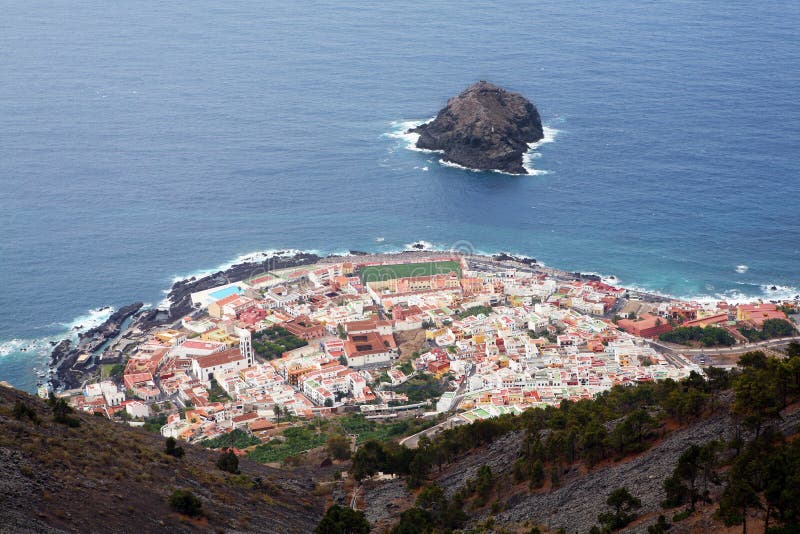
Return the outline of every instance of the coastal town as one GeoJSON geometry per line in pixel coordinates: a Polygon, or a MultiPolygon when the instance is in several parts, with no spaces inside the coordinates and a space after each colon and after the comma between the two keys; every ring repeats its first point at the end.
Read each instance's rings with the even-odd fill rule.
{"type": "MultiPolygon", "coordinates": [[[[684,378],[710,364],[726,365],[725,353],[757,344],[767,350],[772,342],[796,337],[797,302],[773,303],[684,302],[631,291],[605,283],[596,276],[566,273],[516,258],[432,253],[421,255],[358,255],[324,258],[314,263],[258,272],[251,276],[192,292],[190,312],[165,324],[128,323],[93,352],[82,353],[71,366],[96,370],[80,387],[56,391],[77,411],[97,414],[189,442],[202,442],[237,432],[253,443],[268,443],[289,426],[321,418],[331,419],[356,414],[368,420],[423,419],[449,427],[538,407],[591,398],[617,385],[684,378]]],[[[40,396],[51,394],[47,386],[41,387],[40,396]]]]}

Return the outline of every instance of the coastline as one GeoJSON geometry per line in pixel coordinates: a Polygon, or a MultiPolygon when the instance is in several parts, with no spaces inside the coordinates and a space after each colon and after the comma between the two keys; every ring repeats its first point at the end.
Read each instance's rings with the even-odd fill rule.
{"type": "MultiPolygon", "coordinates": [[[[284,251],[279,251],[263,260],[237,263],[225,269],[199,277],[195,276],[176,280],[168,291],[166,302],[168,308],[147,308],[141,301],[123,307],[116,311],[102,324],[79,334],[78,341],[74,346],[70,339],[64,339],[55,344],[50,354],[48,385],[57,390],[76,388],[102,364],[118,363],[118,356],[99,351],[113,341],[128,334],[144,332],[156,327],[173,325],[194,311],[191,301],[191,294],[225,284],[242,281],[272,271],[298,267],[307,267],[349,261],[360,263],[398,262],[442,258],[468,257],[492,263],[502,267],[527,269],[560,280],[569,281],[582,280],[600,282],[602,277],[594,273],[571,272],[542,265],[535,259],[503,252],[493,255],[461,253],[457,251],[409,250],[385,253],[374,253],[352,250],[345,254],[318,255],[310,252],[296,251],[290,256],[284,251]],[[128,320],[127,328],[123,327],[128,320]]],[[[662,302],[670,299],[651,293],[631,290],[630,293],[645,301],[662,302]]]]}
{"type": "MultiPolygon", "coordinates": [[[[345,261],[362,262],[392,262],[418,260],[448,256],[469,257],[486,260],[510,268],[524,268],[564,281],[584,280],[602,282],[625,290],[633,297],[647,302],[722,300],[709,297],[689,299],[623,284],[613,275],[606,276],[592,272],[572,271],[549,266],[528,256],[506,252],[490,253],[475,251],[469,246],[455,246],[450,249],[439,248],[428,242],[418,241],[406,245],[404,250],[377,252],[354,250],[322,256],[315,251],[303,251],[295,249],[283,249],[255,252],[238,256],[231,262],[221,265],[224,269],[203,270],[185,277],[174,277],[172,285],[165,291],[166,297],[158,307],[151,307],[140,302],[125,306],[114,312],[101,324],[85,331],[79,331],[76,343],[66,337],[51,343],[52,349],[49,354],[47,381],[59,388],[76,387],[83,372],[74,372],[73,366],[81,354],[90,352],[92,365],[83,371],[94,371],[101,361],[95,350],[133,331],[142,332],[157,326],[172,325],[193,310],[190,299],[191,293],[228,283],[241,281],[269,271],[345,261]]],[[[741,299],[750,302],[757,300],[770,301],[766,295],[761,297],[748,297],[741,299]]]]}

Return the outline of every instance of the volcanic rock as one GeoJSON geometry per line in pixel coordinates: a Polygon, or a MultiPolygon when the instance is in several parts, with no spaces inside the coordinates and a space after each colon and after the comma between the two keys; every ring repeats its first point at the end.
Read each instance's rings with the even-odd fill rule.
{"type": "Polygon", "coordinates": [[[510,92],[488,82],[478,81],[457,96],[450,99],[434,120],[407,132],[420,134],[416,144],[417,148],[442,151],[446,161],[477,170],[496,170],[513,174],[527,174],[523,161],[523,155],[529,148],[529,144],[543,139],[544,135],[540,116],[535,105],[519,94],[510,92]]]}

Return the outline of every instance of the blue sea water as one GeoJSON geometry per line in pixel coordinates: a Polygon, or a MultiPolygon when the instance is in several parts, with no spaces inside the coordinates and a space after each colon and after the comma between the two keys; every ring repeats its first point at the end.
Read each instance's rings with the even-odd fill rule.
{"type": "Polygon", "coordinates": [[[0,20],[0,262],[0,379],[32,390],[52,340],[61,339],[70,328],[99,322],[110,310],[138,299],[157,304],[173,277],[216,266],[251,250],[293,248],[327,253],[351,249],[390,251],[420,239],[439,245],[527,254],[556,267],[616,275],[622,283],[680,296],[778,296],[800,292],[800,186],[798,179],[800,56],[800,3],[793,1],[634,1],[381,2],[325,1],[297,2],[56,2],[3,2],[0,20]],[[538,148],[531,163],[543,173],[525,177],[471,172],[439,165],[437,155],[410,151],[397,135],[401,122],[429,118],[454,94],[481,78],[531,97],[556,139],[538,148]]]}

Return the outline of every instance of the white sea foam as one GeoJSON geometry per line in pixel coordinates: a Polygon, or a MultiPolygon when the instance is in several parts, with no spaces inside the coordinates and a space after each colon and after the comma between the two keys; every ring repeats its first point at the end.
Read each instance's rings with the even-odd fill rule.
{"type": "MultiPolygon", "coordinates": [[[[601,281],[611,286],[631,291],[646,293],[664,298],[694,302],[711,305],[721,301],[725,301],[731,304],[751,303],[759,300],[768,301],[800,300],[800,288],[791,286],[766,284],[758,286],[761,294],[755,292],[749,293],[743,291],[732,289],[714,292],[712,286],[707,287],[707,293],[699,294],[674,294],[635,284],[626,282],[615,275],[590,271],[580,270],[581,273],[599,276],[601,281]]],[[[382,254],[390,254],[413,251],[440,252],[444,253],[455,252],[452,246],[446,243],[434,243],[424,240],[419,240],[405,244],[403,249],[383,251],[382,254]],[[423,246],[415,249],[415,243],[423,246]]],[[[525,259],[535,259],[525,254],[507,250],[493,251],[477,249],[469,250],[473,255],[490,257],[502,253],[525,259]]],[[[542,261],[537,259],[537,264],[542,267],[550,267],[542,261]]],[[[567,269],[555,267],[556,270],[566,271],[567,269]]]]}
{"type": "Polygon", "coordinates": [[[423,240],[419,240],[412,243],[408,243],[404,245],[404,251],[432,251],[437,249],[431,242],[423,240]]]}
{"type": "Polygon", "coordinates": [[[735,271],[738,273],[743,274],[747,272],[749,268],[747,265],[743,264],[736,266],[735,271]]]}
{"type": "Polygon", "coordinates": [[[65,339],[77,341],[79,334],[94,327],[98,326],[108,319],[115,310],[109,306],[91,309],[86,313],[66,323],[56,323],[60,330],[54,334],[37,338],[26,339],[16,338],[0,342],[0,356],[7,356],[13,353],[23,352],[34,356],[43,357],[49,356],[53,344],[65,339]]]}
{"type": "Polygon", "coordinates": [[[105,306],[97,308],[91,309],[85,314],[78,317],[67,323],[61,323],[71,331],[81,332],[100,325],[108,319],[115,311],[113,307],[109,306],[105,306]]]}
{"type": "Polygon", "coordinates": [[[438,161],[439,164],[446,167],[449,167],[458,169],[473,172],[482,172],[484,171],[463,166],[459,164],[441,158],[438,161]]]}
{"type": "Polygon", "coordinates": [[[405,149],[426,153],[442,153],[443,151],[423,149],[417,147],[416,144],[419,138],[419,134],[415,133],[410,133],[407,131],[432,121],[436,118],[434,117],[424,120],[417,120],[395,121],[389,124],[392,126],[390,131],[381,136],[399,140],[405,149]]]}
{"type": "Polygon", "coordinates": [[[554,142],[559,132],[557,129],[543,125],[543,139],[528,145],[528,151],[523,156],[523,166],[528,173],[529,174],[534,176],[548,174],[550,171],[535,169],[531,160],[541,158],[541,153],[537,151],[542,145],[554,142]]]}
{"type": "MultiPolygon", "coordinates": [[[[174,275],[171,280],[171,286],[178,282],[184,281],[193,278],[198,279],[218,272],[227,270],[235,265],[251,262],[262,262],[274,258],[287,258],[302,253],[319,254],[319,251],[313,250],[285,249],[267,249],[269,250],[255,251],[239,255],[227,262],[221,264],[213,268],[200,269],[185,275],[174,275]]],[[[169,293],[169,289],[165,291],[169,293]]]]}
{"type": "MultiPolygon", "coordinates": [[[[432,117],[426,120],[417,120],[395,121],[391,123],[391,130],[381,136],[388,138],[399,140],[401,145],[406,149],[419,152],[442,154],[444,151],[417,148],[416,144],[419,138],[419,134],[407,132],[409,130],[432,121],[436,117],[432,117]]],[[[549,171],[535,168],[532,163],[532,159],[537,159],[542,156],[537,150],[543,145],[554,141],[560,131],[552,127],[543,126],[543,139],[528,145],[528,150],[523,156],[523,166],[529,175],[535,176],[548,174],[549,171]]],[[[441,158],[437,161],[443,166],[475,172],[485,172],[480,170],[466,167],[441,158]]],[[[513,176],[515,174],[497,170],[492,170],[491,172],[513,176]]],[[[415,169],[425,171],[429,170],[428,166],[415,167],[415,169]]]]}

